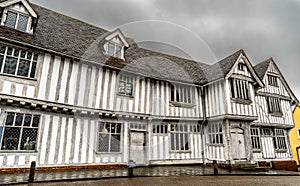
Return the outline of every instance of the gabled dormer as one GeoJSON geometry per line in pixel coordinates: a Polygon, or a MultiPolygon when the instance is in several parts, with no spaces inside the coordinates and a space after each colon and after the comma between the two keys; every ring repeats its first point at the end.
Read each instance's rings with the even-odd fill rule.
{"type": "Polygon", "coordinates": [[[104,54],[114,57],[116,57],[124,60],[124,51],[125,47],[129,47],[129,45],[126,40],[124,36],[120,30],[118,29],[112,32],[104,38],[103,46],[104,50],[104,54]]]}
{"type": "Polygon", "coordinates": [[[1,13],[2,11],[1,18],[1,25],[4,26],[8,27],[24,32],[32,34],[34,29],[33,29],[38,17],[36,13],[32,8],[28,2],[27,0],[8,0],[1,3],[0,2],[1,13]]]}

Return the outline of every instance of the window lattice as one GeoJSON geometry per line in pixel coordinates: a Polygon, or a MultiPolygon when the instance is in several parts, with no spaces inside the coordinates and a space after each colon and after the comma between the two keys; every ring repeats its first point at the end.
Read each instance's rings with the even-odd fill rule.
{"type": "Polygon", "coordinates": [[[20,31],[26,32],[28,24],[29,17],[25,15],[22,15],[22,14],[9,11],[8,11],[6,15],[6,19],[4,25],[8,27],[16,29],[20,31]]]}
{"type": "Polygon", "coordinates": [[[99,122],[98,141],[98,152],[120,152],[120,148],[121,132],[121,124],[119,123],[100,122],[99,122]]]}
{"type": "Polygon", "coordinates": [[[190,139],[190,134],[193,130],[193,129],[192,125],[182,124],[172,124],[170,125],[171,141],[171,150],[174,151],[189,151],[190,149],[189,141],[190,139]]]}
{"type": "Polygon", "coordinates": [[[122,95],[132,96],[133,94],[133,77],[121,74],[119,76],[119,82],[118,93],[122,95]]]}
{"type": "Polygon", "coordinates": [[[231,87],[231,97],[234,98],[246,100],[248,100],[250,99],[249,94],[249,82],[244,80],[234,79],[230,79],[231,87]]]}
{"type": "Polygon", "coordinates": [[[38,54],[23,50],[6,46],[0,45],[0,73],[6,74],[10,74],[12,75],[26,77],[31,78],[35,78],[36,68],[37,64],[38,54]]]}
{"type": "Polygon", "coordinates": [[[33,115],[29,114],[19,113],[8,112],[6,117],[6,121],[4,126],[3,128],[3,132],[1,144],[1,150],[36,150],[36,145],[38,133],[38,129],[40,120],[40,116],[38,115],[33,115]]]}
{"type": "Polygon", "coordinates": [[[190,86],[178,85],[179,84],[175,85],[171,84],[171,101],[187,103],[192,103],[192,93],[191,88],[190,86]]]}
{"type": "Polygon", "coordinates": [[[251,136],[252,148],[255,149],[261,149],[260,135],[260,131],[259,128],[252,128],[250,129],[251,131],[251,136]]]}
{"type": "Polygon", "coordinates": [[[223,136],[222,123],[220,122],[221,123],[217,122],[213,122],[215,123],[209,123],[207,127],[208,127],[208,140],[210,144],[223,144],[223,136]]]}

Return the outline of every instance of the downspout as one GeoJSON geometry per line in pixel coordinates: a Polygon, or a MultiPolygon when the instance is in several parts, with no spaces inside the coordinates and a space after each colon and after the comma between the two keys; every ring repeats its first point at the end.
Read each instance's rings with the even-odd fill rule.
{"type": "MultiPolygon", "coordinates": [[[[203,120],[201,124],[201,128],[202,142],[202,151],[201,153],[202,157],[202,161],[204,168],[206,164],[205,163],[205,141],[204,130],[204,126],[206,122],[206,107],[205,102],[204,87],[200,87],[201,94],[202,104],[203,120]]],[[[203,170],[204,172],[204,169],[203,170]]]]}

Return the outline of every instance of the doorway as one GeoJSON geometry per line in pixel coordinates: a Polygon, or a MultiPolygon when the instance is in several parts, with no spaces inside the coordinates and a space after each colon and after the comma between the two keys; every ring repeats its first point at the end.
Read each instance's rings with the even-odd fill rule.
{"type": "Polygon", "coordinates": [[[233,128],[235,129],[231,129],[231,135],[232,147],[231,152],[232,150],[232,156],[234,160],[246,160],[246,149],[244,135],[244,130],[243,130],[239,128],[233,128]]]}
{"type": "Polygon", "coordinates": [[[130,131],[130,160],[133,160],[138,165],[146,165],[146,133],[142,131],[130,131]]]}

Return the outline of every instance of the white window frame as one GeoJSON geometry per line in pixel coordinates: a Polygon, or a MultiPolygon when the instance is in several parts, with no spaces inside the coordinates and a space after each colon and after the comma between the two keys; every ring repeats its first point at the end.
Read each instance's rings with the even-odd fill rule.
{"type": "Polygon", "coordinates": [[[208,144],[213,145],[222,145],[224,144],[223,133],[222,122],[209,122],[207,126],[207,138],[208,144]]]}
{"type": "Polygon", "coordinates": [[[193,130],[193,125],[187,124],[170,124],[170,151],[173,152],[189,152],[191,151],[191,147],[190,140],[191,136],[190,136],[193,130]]]}
{"type": "MultiPolygon", "coordinates": [[[[33,114],[14,112],[6,112],[6,118],[3,126],[1,126],[2,128],[2,134],[0,134],[0,146],[0,152],[3,151],[23,151],[21,152],[28,151],[35,151],[37,150],[39,129],[41,118],[42,117],[38,114],[33,114]],[[18,144],[16,148],[14,149],[7,149],[7,145],[10,143],[6,141],[6,131],[6,130],[10,130],[8,128],[20,129],[20,133],[18,137],[14,137],[18,144]],[[36,134],[35,139],[34,141],[29,141],[31,137],[27,137],[25,142],[23,145],[21,144],[22,142],[24,132],[26,129],[29,130],[36,130],[36,134]],[[9,115],[14,115],[13,117],[12,125],[8,125],[7,123],[7,119],[9,115]],[[26,116],[30,116],[31,120],[29,126],[25,126],[25,117],[28,117],[26,116]],[[22,120],[21,125],[17,125],[16,121],[18,116],[19,116],[22,115],[22,120]],[[33,119],[34,117],[39,118],[37,126],[33,126],[33,119]],[[21,148],[23,146],[22,150],[21,148]]],[[[13,137],[9,137],[9,139],[13,138],[13,137]]]]}
{"type": "Polygon", "coordinates": [[[120,44],[112,41],[108,41],[106,45],[106,54],[111,56],[114,57],[122,59],[124,59],[123,54],[124,46],[123,46],[120,44]],[[109,50],[110,50],[109,44],[110,46],[110,44],[114,45],[113,54],[111,55],[109,50]],[[120,55],[117,55],[117,47],[120,47],[120,55]]]}
{"type": "Polygon", "coordinates": [[[284,129],[275,129],[274,136],[274,146],[276,150],[287,150],[287,142],[286,138],[285,131],[284,129]]]}
{"type": "MultiPolygon", "coordinates": [[[[2,20],[1,25],[6,26],[6,24],[8,12],[11,12],[17,14],[17,16],[15,24],[13,29],[15,29],[22,32],[31,33],[30,30],[30,29],[32,18],[30,15],[23,13],[13,9],[5,9],[2,16],[2,20]],[[25,31],[23,30],[21,30],[17,29],[19,21],[19,19],[20,15],[24,16],[28,18],[27,21],[27,23],[25,31]]],[[[11,28],[10,26],[9,28],[11,28]]]]}
{"type": "Polygon", "coordinates": [[[38,54],[31,51],[23,50],[25,49],[20,49],[13,47],[8,46],[1,44],[0,45],[0,56],[1,57],[3,57],[2,62],[0,58],[0,74],[4,74],[19,77],[23,77],[31,79],[35,79],[36,77],[36,73],[38,66],[38,62],[37,64],[38,58],[38,54]],[[4,71],[6,63],[7,65],[8,63],[9,62],[5,60],[8,58],[12,58],[16,60],[16,64],[15,71],[14,73],[7,73],[4,71]],[[19,75],[18,73],[20,69],[19,68],[22,61],[30,62],[27,76],[23,75],[19,75]],[[5,53],[1,52],[3,48],[4,52],[5,53]],[[11,51],[11,54],[8,54],[9,51],[11,51]],[[28,56],[32,55],[31,56],[31,57],[28,56]],[[24,53],[24,58],[23,56],[24,53]]]}
{"type": "Polygon", "coordinates": [[[104,122],[100,121],[98,122],[97,141],[97,152],[100,153],[121,153],[122,143],[122,135],[123,127],[121,123],[109,122],[104,122]],[[119,147],[118,151],[112,151],[113,136],[119,136],[118,149],[119,147]],[[107,150],[102,150],[99,148],[101,144],[100,145],[100,140],[105,139],[103,138],[108,138],[108,145],[107,150]],[[116,127],[119,127],[120,131],[118,132],[116,127]],[[110,130],[107,130],[107,126],[109,126],[108,129],[110,130]],[[102,128],[100,127],[103,126],[102,128]]]}
{"type": "Polygon", "coordinates": [[[267,99],[267,104],[268,112],[269,114],[273,114],[278,115],[276,114],[282,115],[282,110],[281,99],[276,97],[269,96],[265,98],[267,99]]]}
{"type": "Polygon", "coordinates": [[[260,152],[261,148],[261,141],[260,132],[260,128],[256,127],[251,127],[250,130],[251,140],[252,148],[255,152],[255,150],[259,150],[260,152]]]}

